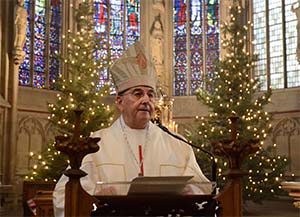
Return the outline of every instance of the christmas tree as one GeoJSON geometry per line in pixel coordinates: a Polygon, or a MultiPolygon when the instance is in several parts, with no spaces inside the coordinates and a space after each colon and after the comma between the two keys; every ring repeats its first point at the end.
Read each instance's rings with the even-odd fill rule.
{"type": "MultiPolygon", "coordinates": [[[[106,41],[94,32],[93,4],[85,1],[80,4],[79,9],[75,11],[77,20],[77,32],[68,31],[68,36],[63,36],[66,46],[66,50],[63,55],[57,54],[66,69],[65,73],[70,77],[66,80],[61,74],[55,83],[56,90],[58,90],[57,99],[55,103],[50,103],[48,106],[50,114],[49,120],[56,128],[59,135],[72,135],[75,127],[75,116],[74,109],[84,110],[81,116],[81,135],[85,137],[90,136],[90,133],[108,126],[112,120],[113,110],[103,102],[103,99],[110,94],[109,83],[99,88],[99,73],[107,70],[110,63],[109,55],[99,58],[97,53],[99,49],[105,47],[106,41]]],[[[34,158],[36,162],[30,174],[26,178],[32,180],[56,181],[59,177],[67,165],[67,158],[55,149],[53,142],[50,142],[46,148],[41,154],[34,158]]]]}
{"type": "MultiPolygon", "coordinates": [[[[258,139],[260,144],[260,150],[244,161],[243,168],[250,173],[243,180],[243,197],[256,202],[260,202],[264,199],[270,198],[283,192],[280,188],[280,183],[283,179],[284,170],[287,165],[287,159],[281,156],[273,156],[274,145],[268,145],[264,144],[272,129],[271,122],[271,115],[264,110],[265,106],[270,103],[272,93],[270,89],[265,92],[260,92],[260,84],[258,79],[254,79],[251,75],[258,57],[250,53],[248,49],[251,44],[248,35],[248,33],[252,26],[250,22],[243,21],[245,16],[243,9],[236,2],[230,8],[230,21],[222,23],[221,28],[222,36],[221,45],[225,51],[225,56],[216,63],[216,70],[214,76],[208,77],[206,79],[207,90],[198,90],[196,94],[198,100],[209,107],[210,113],[208,117],[196,117],[196,131],[192,132],[188,135],[194,144],[199,144],[204,148],[210,149],[210,141],[231,138],[231,122],[229,117],[235,116],[239,117],[237,139],[258,139]]],[[[223,176],[228,164],[225,158],[218,158],[218,181],[220,186],[227,179],[223,176]]],[[[202,152],[198,152],[197,155],[200,164],[204,171],[209,171],[210,167],[202,152]]]]}

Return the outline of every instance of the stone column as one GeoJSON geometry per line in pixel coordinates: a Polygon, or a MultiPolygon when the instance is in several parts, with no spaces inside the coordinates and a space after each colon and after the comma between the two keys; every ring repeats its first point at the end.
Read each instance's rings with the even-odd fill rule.
{"type": "Polygon", "coordinates": [[[5,164],[5,174],[7,174],[4,178],[4,183],[14,184],[15,174],[16,160],[15,155],[17,147],[17,140],[18,118],[18,108],[17,110],[18,102],[18,89],[19,79],[18,75],[19,69],[20,64],[24,61],[25,53],[23,49],[26,39],[27,17],[27,12],[24,6],[24,0],[18,0],[15,6],[14,11],[14,28],[13,26],[14,34],[14,41],[12,53],[12,60],[9,65],[9,83],[8,92],[9,94],[8,99],[11,106],[8,110],[8,114],[7,118],[8,122],[7,127],[8,127],[7,148],[7,158],[10,162],[5,164]]]}

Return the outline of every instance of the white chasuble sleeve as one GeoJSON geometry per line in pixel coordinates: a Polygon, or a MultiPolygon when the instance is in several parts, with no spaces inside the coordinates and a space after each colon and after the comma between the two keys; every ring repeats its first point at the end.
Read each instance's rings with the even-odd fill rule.
{"type": "MultiPolygon", "coordinates": [[[[80,169],[89,174],[85,176],[80,179],[80,182],[84,190],[90,194],[91,195],[93,195],[97,180],[98,180],[96,167],[92,160],[90,155],[87,155],[84,159],[82,165],[80,169]]],[[[53,194],[54,215],[57,217],[62,217],[64,216],[65,196],[65,185],[68,181],[69,179],[66,175],[62,175],[55,187],[53,194]]]]}

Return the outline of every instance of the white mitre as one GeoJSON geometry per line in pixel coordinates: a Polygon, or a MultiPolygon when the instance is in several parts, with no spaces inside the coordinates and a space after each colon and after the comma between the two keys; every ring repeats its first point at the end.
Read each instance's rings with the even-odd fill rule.
{"type": "Polygon", "coordinates": [[[155,70],[154,65],[149,54],[145,50],[141,43],[138,41],[128,48],[120,58],[114,62],[110,69],[112,76],[113,81],[115,85],[117,92],[120,93],[132,87],[139,86],[148,86],[154,89],[156,88],[157,79],[155,70]]]}

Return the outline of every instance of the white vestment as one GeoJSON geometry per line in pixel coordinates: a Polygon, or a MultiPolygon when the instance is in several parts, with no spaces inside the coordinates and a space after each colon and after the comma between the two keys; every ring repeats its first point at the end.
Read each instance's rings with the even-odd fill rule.
{"type": "MultiPolygon", "coordinates": [[[[144,176],[193,176],[193,181],[208,182],[210,181],[205,177],[196,161],[193,149],[188,145],[169,135],[154,124],[150,122],[148,129],[132,129],[125,125],[122,117],[119,117],[109,128],[103,129],[93,133],[93,137],[100,137],[101,139],[99,143],[100,149],[98,152],[87,155],[84,159],[81,167],[88,175],[81,179],[81,185],[89,194],[93,195],[95,190],[96,182],[100,181],[104,182],[129,181],[137,177],[140,171],[140,165],[138,164],[139,156],[138,147],[141,143],[142,147],[144,160],[143,159],[144,176]]],[[[53,199],[55,216],[64,216],[64,193],[65,185],[69,178],[63,175],[58,182],[53,193],[54,201],[53,199]]],[[[211,189],[207,188],[199,190],[203,193],[211,194],[211,189]]]]}

